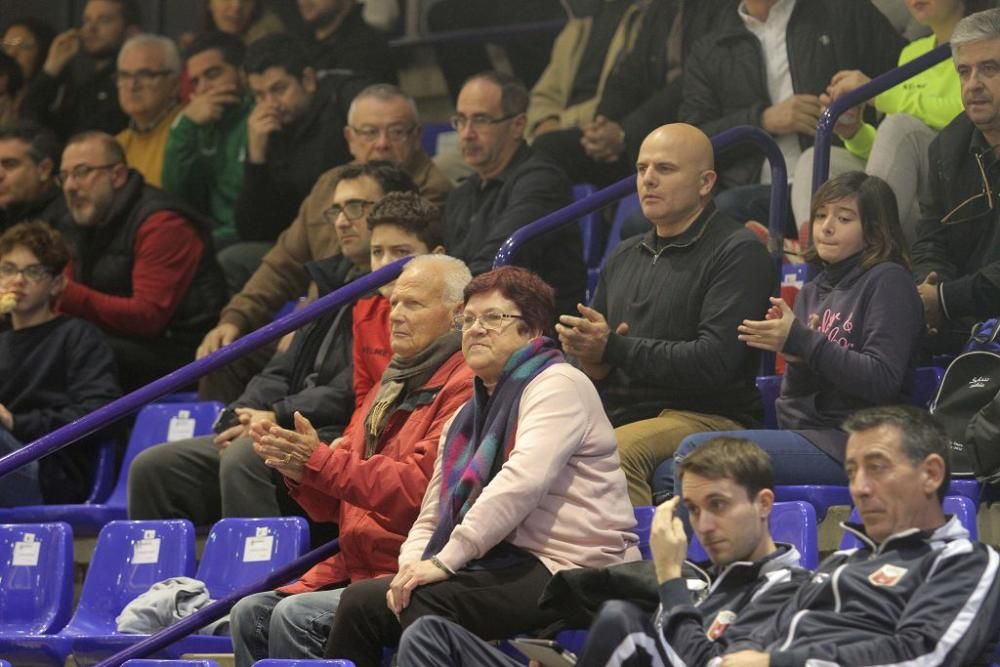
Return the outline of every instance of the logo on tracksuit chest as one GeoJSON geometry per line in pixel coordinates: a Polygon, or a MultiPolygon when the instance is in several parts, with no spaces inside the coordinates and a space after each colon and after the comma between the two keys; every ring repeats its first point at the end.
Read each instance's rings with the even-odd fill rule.
{"type": "Polygon", "coordinates": [[[885,587],[893,587],[907,573],[907,569],[890,564],[885,564],[869,576],[868,579],[873,585],[885,587]]]}

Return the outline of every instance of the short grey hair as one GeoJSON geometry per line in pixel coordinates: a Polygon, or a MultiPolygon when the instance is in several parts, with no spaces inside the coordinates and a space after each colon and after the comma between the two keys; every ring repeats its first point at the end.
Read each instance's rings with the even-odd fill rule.
{"type": "Polygon", "coordinates": [[[950,41],[952,48],[952,58],[957,57],[959,47],[971,42],[1000,39],[1000,9],[990,9],[978,12],[965,17],[958,22],[952,34],[950,41]]]}
{"type": "Polygon", "coordinates": [[[396,99],[401,99],[405,101],[411,113],[413,124],[419,124],[419,118],[417,106],[414,98],[395,85],[386,83],[376,83],[366,87],[356,94],[350,104],[347,117],[348,125],[354,126],[354,116],[356,112],[356,106],[361,99],[372,98],[385,102],[396,99]]]}
{"type": "Polygon", "coordinates": [[[119,68],[126,53],[131,49],[139,47],[154,47],[159,49],[164,58],[164,67],[176,75],[180,75],[182,68],[181,57],[176,43],[168,37],[149,33],[140,33],[127,40],[123,45],[118,55],[117,64],[119,68]]]}
{"type": "Polygon", "coordinates": [[[427,254],[414,257],[405,266],[402,273],[420,268],[424,268],[440,277],[443,285],[441,300],[450,307],[464,302],[463,293],[465,288],[472,280],[471,272],[467,266],[462,260],[443,254],[427,254]]]}
{"type": "Polygon", "coordinates": [[[896,405],[892,406],[881,406],[863,409],[850,415],[842,426],[848,434],[864,432],[886,426],[894,428],[900,433],[900,448],[909,461],[916,466],[933,454],[940,455],[945,464],[945,477],[937,491],[938,499],[942,502],[948,490],[951,473],[951,439],[941,423],[926,411],[909,405],[896,405]]]}

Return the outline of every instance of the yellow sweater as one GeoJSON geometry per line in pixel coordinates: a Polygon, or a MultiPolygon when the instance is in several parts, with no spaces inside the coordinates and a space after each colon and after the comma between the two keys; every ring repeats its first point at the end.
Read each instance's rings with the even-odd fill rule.
{"type": "Polygon", "coordinates": [[[170,128],[181,110],[180,104],[149,130],[140,133],[130,126],[115,137],[125,152],[127,164],[141,173],[148,184],[161,188],[164,157],[170,128]]]}

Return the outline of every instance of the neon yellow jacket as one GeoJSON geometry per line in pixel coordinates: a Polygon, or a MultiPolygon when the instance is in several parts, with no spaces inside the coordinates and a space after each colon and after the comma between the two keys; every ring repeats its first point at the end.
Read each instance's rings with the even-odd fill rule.
{"type": "MultiPolygon", "coordinates": [[[[882,114],[907,113],[917,118],[938,132],[964,110],[961,99],[960,82],[953,61],[949,58],[876,97],[875,106],[882,114]]],[[[877,129],[866,122],[851,139],[845,141],[846,148],[853,154],[866,160],[869,156],[877,129]]],[[[913,41],[901,51],[898,64],[902,65],[934,49],[936,45],[934,36],[930,35],[913,41]]]]}

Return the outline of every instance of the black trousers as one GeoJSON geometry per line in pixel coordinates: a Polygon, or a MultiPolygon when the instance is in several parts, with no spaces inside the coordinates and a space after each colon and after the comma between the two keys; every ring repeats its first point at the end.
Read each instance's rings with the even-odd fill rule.
{"type": "Polygon", "coordinates": [[[392,577],[361,581],[350,585],[342,594],[326,650],[327,657],[352,660],[357,667],[380,667],[383,647],[397,645],[402,631],[423,616],[439,616],[458,623],[482,639],[491,640],[503,639],[545,628],[559,620],[558,613],[538,609],[537,600],[552,575],[540,561],[534,559],[507,568],[492,570],[462,570],[447,580],[420,587],[414,591],[409,605],[398,618],[386,606],[386,596],[392,577]]]}
{"type": "MultiPolygon", "coordinates": [[[[430,7],[427,18],[428,26],[432,33],[552,20],[566,17],[559,0],[443,0],[430,7]]],[[[470,76],[493,68],[483,42],[446,43],[436,47],[437,58],[453,101],[456,99],[463,83],[470,76]]],[[[555,33],[548,34],[536,32],[524,36],[505,39],[502,43],[515,74],[530,90],[548,64],[555,33]]]]}
{"type": "Polygon", "coordinates": [[[573,183],[590,183],[598,187],[604,187],[634,173],[634,167],[624,155],[614,162],[599,162],[588,156],[581,145],[582,131],[578,128],[569,128],[546,133],[536,138],[533,144],[535,150],[544,154],[561,167],[573,183]]]}

